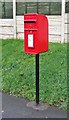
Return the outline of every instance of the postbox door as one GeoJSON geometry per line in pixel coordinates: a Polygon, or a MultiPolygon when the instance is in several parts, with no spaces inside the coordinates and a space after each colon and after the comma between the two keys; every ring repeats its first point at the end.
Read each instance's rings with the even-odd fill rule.
{"type": "Polygon", "coordinates": [[[38,50],[38,34],[37,36],[38,32],[38,31],[37,27],[38,29],[37,23],[37,19],[26,19],[28,18],[24,19],[24,33],[25,37],[24,35],[25,41],[25,46],[24,44],[25,48],[25,52],[27,53],[31,53],[36,54],[36,53],[38,50]]]}

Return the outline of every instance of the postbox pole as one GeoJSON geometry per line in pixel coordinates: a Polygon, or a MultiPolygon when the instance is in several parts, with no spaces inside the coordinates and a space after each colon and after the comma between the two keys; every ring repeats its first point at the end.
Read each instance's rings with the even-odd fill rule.
{"type": "Polygon", "coordinates": [[[40,104],[39,103],[39,54],[36,54],[36,105],[40,104]]]}

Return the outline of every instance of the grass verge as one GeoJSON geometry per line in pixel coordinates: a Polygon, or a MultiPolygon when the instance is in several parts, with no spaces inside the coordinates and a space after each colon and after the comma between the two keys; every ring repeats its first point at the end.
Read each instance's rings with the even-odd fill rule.
{"type": "MultiPolygon", "coordinates": [[[[17,40],[3,40],[2,43],[2,77],[3,79],[2,84],[2,88],[3,92],[6,92],[10,94],[10,95],[14,95],[19,97],[23,97],[31,100],[35,100],[35,64],[35,55],[25,54],[23,50],[23,41],[17,40]]],[[[67,72],[67,44],[54,43],[50,43],[49,46],[49,51],[46,53],[44,53],[40,54],[40,101],[44,102],[48,102],[51,105],[55,105],[65,109],[67,108],[67,72]]]]}

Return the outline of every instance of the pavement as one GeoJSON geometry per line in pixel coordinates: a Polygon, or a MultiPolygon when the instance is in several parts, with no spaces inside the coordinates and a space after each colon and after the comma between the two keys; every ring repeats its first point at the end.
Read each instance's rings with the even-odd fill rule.
{"type": "Polygon", "coordinates": [[[2,110],[0,112],[0,118],[1,116],[1,112],[2,114],[2,118],[67,118],[67,112],[57,108],[58,107],[50,106],[45,110],[41,110],[43,111],[35,109],[34,109],[30,107],[27,106],[27,105],[30,101],[25,99],[14,97],[16,96],[10,96],[6,94],[2,93],[2,110]]]}

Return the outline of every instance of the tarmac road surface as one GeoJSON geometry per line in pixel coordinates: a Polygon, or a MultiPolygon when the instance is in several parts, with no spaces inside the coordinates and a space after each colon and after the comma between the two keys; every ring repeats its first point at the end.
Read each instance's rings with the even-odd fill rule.
{"type": "Polygon", "coordinates": [[[2,93],[2,110],[0,112],[0,118],[1,116],[1,112],[2,114],[2,118],[67,118],[67,112],[59,109],[58,108],[53,106],[49,106],[46,110],[40,111],[42,110],[37,110],[30,107],[27,107],[27,103],[31,102],[30,101],[25,99],[14,97],[16,96],[10,96],[6,94],[2,93]]]}

